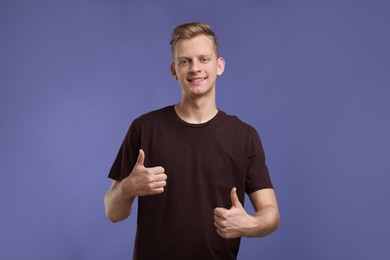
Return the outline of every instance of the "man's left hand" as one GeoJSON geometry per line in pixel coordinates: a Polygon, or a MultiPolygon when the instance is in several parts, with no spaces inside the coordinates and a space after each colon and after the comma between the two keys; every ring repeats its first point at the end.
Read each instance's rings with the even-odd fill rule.
{"type": "Polygon", "coordinates": [[[242,205],[239,200],[236,192],[236,188],[233,188],[230,194],[232,205],[230,209],[218,207],[214,209],[214,223],[217,229],[217,233],[222,237],[227,239],[240,237],[248,235],[246,231],[248,231],[256,227],[256,221],[255,217],[251,216],[247,213],[242,205]]]}

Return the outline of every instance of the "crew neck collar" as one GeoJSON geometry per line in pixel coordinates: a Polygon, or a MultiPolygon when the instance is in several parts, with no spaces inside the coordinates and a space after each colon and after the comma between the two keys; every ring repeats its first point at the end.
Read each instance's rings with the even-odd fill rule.
{"type": "Polygon", "coordinates": [[[203,123],[190,123],[180,118],[175,109],[174,105],[173,104],[170,108],[171,112],[173,113],[176,120],[180,122],[180,123],[189,127],[196,128],[204,127],[211,124],[219,119],[221,115],[223,112],[218,109],[216,115],[209,120],[203,123]]]}

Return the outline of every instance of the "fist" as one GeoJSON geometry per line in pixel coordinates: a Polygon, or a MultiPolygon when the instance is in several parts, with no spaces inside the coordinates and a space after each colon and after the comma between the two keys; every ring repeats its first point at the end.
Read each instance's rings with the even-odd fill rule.
{"type": "Polygon", "coordinates": [[[250,221],[250,216],[246,212],[239,200],[236,191],[236,187],[231,190],[230,196],[232,204],[231,208],[229,209],[219,207],[215,208],[214,213],[214,224],[216,228],[218,234],[222,237],[227,239],[240,237],[244,235],[250,221]]]}
{"type": "Polygon", "coordinates": [[[167,176],[163,167],[159,166],[148,168],[144,166],[145,155],[144,151],[140,148],[138,158],[130,175],[126,178],[120,183],[120,189],[123,194],[128,197],[144,196],[151,195],[159,194],[164,192],[164,188],[166,185],[167,176]]]}

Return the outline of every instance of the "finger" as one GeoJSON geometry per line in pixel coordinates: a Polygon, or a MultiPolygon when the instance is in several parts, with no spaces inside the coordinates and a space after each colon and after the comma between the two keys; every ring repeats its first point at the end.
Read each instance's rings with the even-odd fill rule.
{"type": "Polygon", "coordinates": [[[167,179],[167,175],[165,174],[158,174],[153,176],[154,180],[154,181],[158,182],[159,181],[166,181],[167,179]]]}
{"type": "Polygon", "coordinates": [[[150,186],[151,189],[157,189],[165,187],[167,183],[165,182],[167,181],[157,181],[150,184],[150,186]]]}
{"type": "Polygon", "coordinates": [[[234,187],[231,191],[230,198],[231,196],[232,207],[242,207],[242,206],[239,200],[236,192],[236,188],[234,187]]]}
{"type": "Polygon", "coordinates": [[[217,224],[218,224],[218,226],[222,227],[224,223],[224,219],[221,218],[215,215],[214,216],[214,223],[217,224]]]}
{"type": "Polygon", "coordinates": [[[153,194],[159,194],[163,193],[165,189],[163,188],[165,187],[159,187],[161,188],[156,188],[152,190],[153,194]]]}
{"type": "Polygon", "coordinates": [[[144,166],[145,154],[143,150],[141,148],[139,151],[139,155],[136,162],[136,166],[144,166]]]}
{"type": "Polygon", "coordinates": [[[163,174],[165,173],[165,169],[164,168],[160,166],[155,166],[157,167],[153,167],[147,168],[149,173],[155,175],[159,174],[163,174]]]}
{"type": "Polygon", "coordinates": [[[226,233],[221,231],[218,229],[216,230],[218,234],[222,237],[226,239],[228,238],[226,233]]]}
{"type": "Polygon", "coordinates": [[[214,210],[214,214],[218,217],[224,219],[225,219],[225,216],[229,210],[228,210],[224,208],[215,208],[214,210]]]}
{"type": "Polygon", "coordinates": [[[221,230],[223,227],[221,224],[216,221],[214,221],[214,226],[219,230],[221,230]]]}
{"type": "Polygon", "coordinates": [[[164,192],[164,188],[162,186],[161,188],[149,189],[142,192],[141,193],[139,196],[143,196],[154,195],[160,194],[164,192]]]}

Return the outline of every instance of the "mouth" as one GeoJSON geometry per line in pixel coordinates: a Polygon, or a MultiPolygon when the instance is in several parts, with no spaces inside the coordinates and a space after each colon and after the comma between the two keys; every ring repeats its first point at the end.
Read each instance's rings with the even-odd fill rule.
{"type": "Polygon", "coordinates": [[[194,83],[199,83],[207,79],[207,77],[195,77],[193,78],[187,78],[188,81],[194,83]]]}

